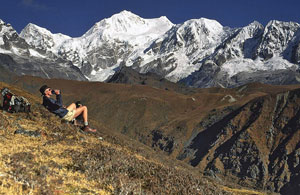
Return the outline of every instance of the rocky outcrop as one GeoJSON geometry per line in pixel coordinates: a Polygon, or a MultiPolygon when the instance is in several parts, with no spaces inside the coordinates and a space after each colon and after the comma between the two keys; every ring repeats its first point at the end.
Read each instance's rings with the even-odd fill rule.
{"type": "Polygon", "coordinates": [[[158,148],[163,151],[168,152],[166,153],[171,154],[173,152],[174,146],[174,138],[172,137],[165,136],[161,131],[155,130],[151,132],[152,140],[152,147],[154,148],[158,148]]]}
{"type": "Polygon", "coordinates": [[[262,40],[257,50],[257,55],[264,58],[266,60],[271,58],[275,55],[281,54],[289,45],[291,40],[293,39],[299,29],[300,25],[298,23],[290,22],[282,22],[274,20],[268,23],[265,28],[264,32],[262,36],[262,40]]]}
{"type": "Polygon", "coordinates": [[[300,64],[300,40],[299,43],[294,46],[293,49],[292,53],[292,57],[291,59],[293,63],[295,63],[300,64]]]}

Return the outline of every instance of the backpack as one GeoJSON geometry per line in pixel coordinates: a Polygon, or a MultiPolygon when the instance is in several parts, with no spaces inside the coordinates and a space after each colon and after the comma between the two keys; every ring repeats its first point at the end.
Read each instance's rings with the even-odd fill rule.
{"type": "Polygon", "coordinates": [[[29,102],[26,98],[22,96],[18,96],[14,94],[7,88],[3,88],[1,91],[1,93],[3,100],[3,110],[5,110],[11,113],[16,112],[26,112],[26,113],[30,112],[30,108],[31,104],[29,102]]]}

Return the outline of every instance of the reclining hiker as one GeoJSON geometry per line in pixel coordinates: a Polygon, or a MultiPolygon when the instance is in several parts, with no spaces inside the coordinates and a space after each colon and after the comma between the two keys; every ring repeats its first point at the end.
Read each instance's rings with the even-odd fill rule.
{"type": "Polygon", "coordinates": [[[93,129],[89,127],[88,122],[88,110],[86,106],[81,106],[77,108],[75,103],[73,103],[67,107],[63,106],[62,97],[60,90],[54,90],[47,86],[48,85],[43,85],[40,89],[41,94],[42,92],[43,100],[43,105],[51,112],[57,115],[64,120],[69,121],[71,121],[82,114],[84,122],[83,131],[88,132],[96,132],[96,129],[93,129]],[[52,99],[51,96],[55,94],[56,96],[56,100],[52,99]]]}

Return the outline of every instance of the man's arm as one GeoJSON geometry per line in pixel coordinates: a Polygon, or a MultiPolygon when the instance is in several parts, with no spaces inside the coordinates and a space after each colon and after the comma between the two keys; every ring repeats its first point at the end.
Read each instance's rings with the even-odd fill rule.
{"type": "Polygon", "coordinates": [[[51,98],[44,97],[43,101],[43,105],[49,110],[52,112],[60,108],[61,106],[56,103],[58,102],[51,98]]]}
{"type": "Polygon", "coordinates": [[[61,107],[63,106],[62,96],[61,95],[60,90],[54,90],[55,92],[56,98],[56,102],[55,103],[61,107]]]}
{"type": "Polygon", "coordinates": [[[63,105],[62,97],[61,94],[56,94],[56,102],[55,103],[60,106],[62,107],[63,105]]]}

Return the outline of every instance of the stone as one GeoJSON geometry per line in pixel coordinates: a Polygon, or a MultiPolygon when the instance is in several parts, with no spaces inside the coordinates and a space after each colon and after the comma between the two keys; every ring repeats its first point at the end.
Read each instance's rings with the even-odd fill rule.
{"type": "Polygon", "coordinates": [[[253,165],[252,166],[251,165],[247,171],[251,178],[256,179],[257,179],[257,178],[259,175],[260,171],[258,167],[259,166],[253,165]]]}
{"type": "Polygon", "coordinates": [[[15,131],[14,134],[19,134],[26,135],[32,137],[41,137],[41,133],[37,131],[26,130],[22,129],[19,129],[15,131]]]}

